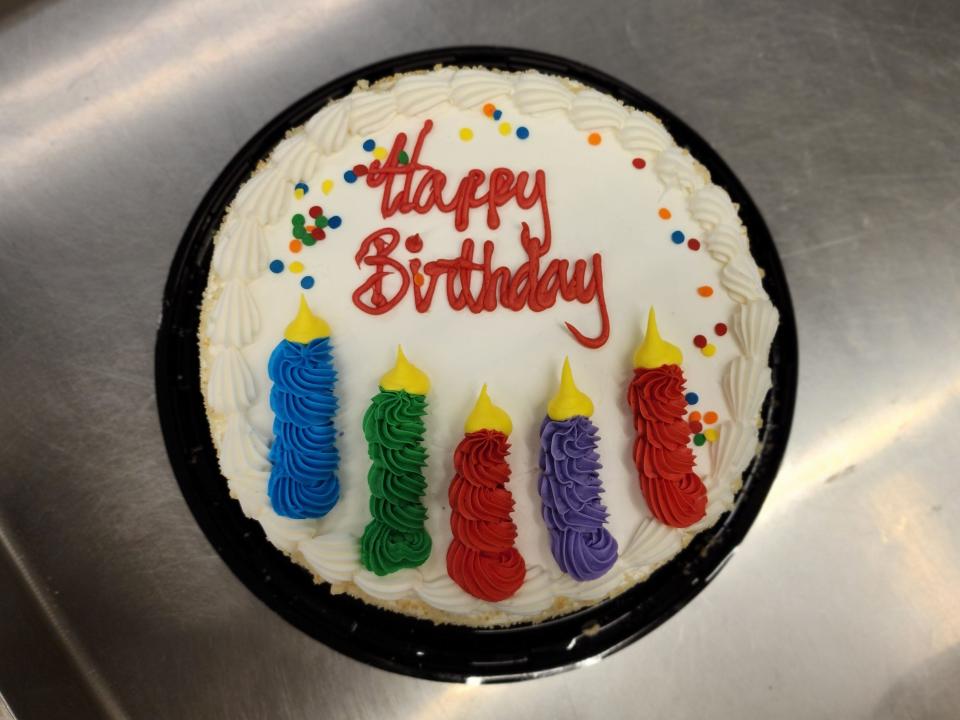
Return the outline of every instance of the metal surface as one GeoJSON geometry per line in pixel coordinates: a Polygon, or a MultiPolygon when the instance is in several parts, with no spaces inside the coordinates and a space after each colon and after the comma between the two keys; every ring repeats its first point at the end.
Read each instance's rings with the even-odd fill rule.
{"type": "Polygon", "coordinates": [[[17,718],[429,718],[578,717],[953,718],[960,706],[960,510],[953,467],[960,411],[959,238],[960,8],[954,2],[926,3],[608,3],[462,3],[344,1],[304,6],[213,1],[158,4],[33,2],[0,9],[0,517],[5,552],[0,599],[0,688],[17,718]],[[164,456],[153,395],[152,354],[163,281],[176,244],[201,195],[237,148],[280,109],[329,78],[382,57],[427,46],[469,42],[525,45],[574,57],[624,79],[672,109],[709,139],[747,185],[778,241],[797,309],[801,354],[799,406],[785,466],[758,521],[724,572],[678,616],[621,654],[570,674],[509,686],[446,686],[387,674],[345,659],[287,625],[252,596],[219,560],[189,515],[164,456]]]}

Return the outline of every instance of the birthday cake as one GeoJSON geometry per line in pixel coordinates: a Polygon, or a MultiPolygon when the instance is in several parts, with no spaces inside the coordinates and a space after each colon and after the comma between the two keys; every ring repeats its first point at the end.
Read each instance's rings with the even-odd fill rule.
{"type": "Polygon", "coordinates": [[[761,408],[772,383],[768,357],[778,322],[734,202],[657,118],[572,80],[536,73],[445,67],[363,83],[285,135],[231,201],[216,237],[199,330],[202,387],[213,440],[230,493],[275,546],[333,590],[394,611],[442,622],[480,626],[537,621],[602,601],[642,582],[733,506],[743,473],[757,450],[761,408]]]}

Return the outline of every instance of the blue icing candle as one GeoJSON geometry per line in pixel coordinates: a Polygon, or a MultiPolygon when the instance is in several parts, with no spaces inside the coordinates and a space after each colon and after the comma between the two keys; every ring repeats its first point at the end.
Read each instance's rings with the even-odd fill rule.
{"type": "Polygon", "coordinates": [[[273,383],[270,395],[270,405],[275,415],[273,428],[275,439],[268,456],[272,466],[268,484],[268,493],[273,509],[280,515],[296,519],[324,517],[339,500],[339,454],[335,444],[336,432],[333,421],[338,405],[335,393],[336,374],[332,362],[332,348],[326,323],[310,314],[305,302],[301,300],[301,314],[288,328],[285,338],[274,349],[268,363],[268,374],[273,383]],[[308,338],[326,332],[325,336],[308,338]],[[304,311],[310,316],[303,320],[304,311]]]}

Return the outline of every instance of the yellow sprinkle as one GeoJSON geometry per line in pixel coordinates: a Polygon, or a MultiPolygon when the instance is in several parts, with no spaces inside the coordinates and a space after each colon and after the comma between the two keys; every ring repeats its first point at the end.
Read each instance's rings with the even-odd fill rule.
{"type": "Polygon", "coordinates": [[[329,325],[321,318],[311,312],[304,295],[301,294],[299,309],[297,316],[286,328],[284,336],[288,341],[306,344],[315,339],[329,337],[330,333],[329,325]]]}
{"type": "Polygon", "coordinates": [[[324,195],[329,195],[334,185],[333,181],[331,179],[327,179],[322,182],[321,190],[324,195]]]}
{"type": "Polygon", "coordinates": [[[511,125],[507,122],[503,122],[498,126],[498,130],[500,134],[505,136],[510,134],[511,130],[511,125]]]}
{"type": "Polygon", "coordinates": [[[462,127],[459,132],[459,136],[461,140],[467,142],[473,139],[473,130],[467,127],[462,127]]]}
{"type": "Polygon", "coordinates": [[[294,261],[289,265],[289,270],[294,273],[299,273],[303,271],[304,267],[303,263],[299,261],[294,261]]]}
{"type": "Polygon", "coordinates": [[[712,443],[716,441],[718,437],[718,433],[716,429],[713,428],[709,428],[704,431],[704,435],[707,441],[712,443]]]}
{"type": "Polygon", "coordinates": [[[715,354],[716,350],[716,346],[712,344],[708,344],[703,348],[701,350],[702,354],[707,357],[711,357],[715,354]]]}
{"type": "Polygon", "coordinates": [[[374,158],[379,160],[383,160],[387,157],[388,153],[387,148],[379,146],[374,149],[373,154],[374,158]]]}
{"type": "Polygon", "coordinates": [[[298,188],[294,190],[295,196],[295,198],[299,200],[303,198],[304,196],[304,191],[302,188],[298,188]]]}
{"type": "Polygon", "coordinates": [[[501,432],[505,435],[509,435],[512,430],[512,422],[505,410],[493,404],[487,393],[487,386],[484,384],[474,407],[465,424],[465,433],[471,433],[483,430],[493,430],[501,432]]]}

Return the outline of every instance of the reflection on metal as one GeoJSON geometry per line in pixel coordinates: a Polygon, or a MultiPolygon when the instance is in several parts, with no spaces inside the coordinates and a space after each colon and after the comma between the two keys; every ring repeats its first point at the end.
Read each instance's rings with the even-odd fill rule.
{"type": "Polygon", "coordinates": [[[950,384],[942,385],[931,391],[921,392],[908,388],[899,388],[905,397],[919,395],[917,400],[876,408],[860,409],[854,417],[838,427],[831,428],[826,437],[798,459],[785,462],[758,519],[759,524],[774,518],[777,510],[781,511],[793,506],[802,494],[815,490],[818,485],[856,469],[857,465],[879,455],[909,433],[917,433],[935,424],[943,425],[943,413],[945,409],[954,410],[960,395],[960,379],[950,384]]]}
{"type": "MultiPolygon", "coordinates": [[[[71,108],[67,107],[33,128],[28,135],[5,137],[0,134],[0,155],[27,164],[39,154],[49,155],[52,150],[70,151],[71,145],[86,133],[101,127],[131,122],[140,115],[206,77],[209,82],[224,64],[250,62],[257,56],[257,50],[279,39],[287,46],[296,44],[316,31],[314,26],[301,15],[263,13],[259,16],[249,17],[232,28],[200,43],[188,54],[174,57],[125,84],[71,108]]],[[[197,8],[207,16],[202,7],[216,8],[216,4],[181,2],[160,10],[159,16],[149,23],[80,55],[51,65],[48,69],[0,91],[0,104],[29,102],[58,84],[68,86],[94,71],[106,58],[115,63],[123,63],[127,54],[144,51],[140,43],[152,36],[155,43],[163,42],[163,33],[175,32],[176,28],[198,21],[229,29],[230,23],[222,23],[215,17],[195,18],[197,8]]],[[[328,4],[324,11],[325,22],[330,22],[337,7],[347,4],[348,0],[337,0],[328,4]]]]}
{"type": "MultiPolygon", "coordinates": [[[[697,3],[577,2],[315,2],[297,6],[251,1],[83,3],[27,1],[0,23],[0,379],[0,524],[56,607],[63,628],[86,653],[77,673],[101,679],[130,718],[420,719],[705,717],[854,718],[954,717],[960,704],[960,531],[957,480],[960,350],[956,321],[960,167],[955,161],[960,71],[956,2],[882,3],[867,11],[825,0],[798,3],[697,3]],[[533,46],[594,64],[662,101],[699,129],[730,162],[765,213],[784,258],[799,319],[802,378],[791,449],[765,510],[733,560],[694,603],[637,644],[595,666],[518,685],[455,688],[391,675],[343,658],[283,623],[233,577],[204,539],[180,496],[159,438],[151,361],[162,287],[174,247],[206,187],[242,139],[305,92],[352,67],[424,47],[473,41],[533,46]],[[832,483],[823,480],[860,463],[832,483]]],[[[103,715],[68,712],[53,691],[31,696],[20,717],[83,720],[103,715]]],[[[45,644],[24,641],[16,648],[18,665],[50,663],[45,644]]],[[[40,616],[0,589],[5,618],[40,616]]],[[[15,709],[14,690],[2,689],[15,709]]]]}

